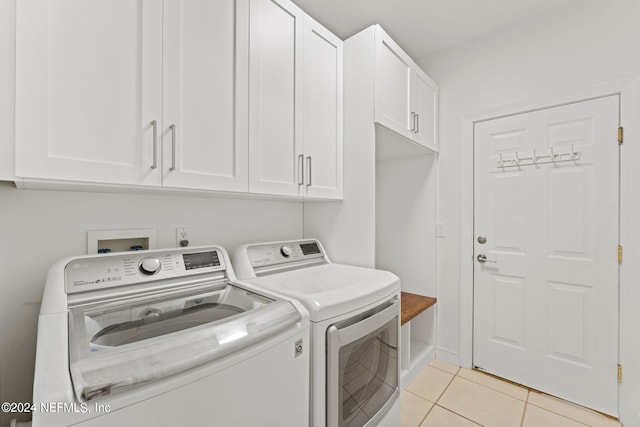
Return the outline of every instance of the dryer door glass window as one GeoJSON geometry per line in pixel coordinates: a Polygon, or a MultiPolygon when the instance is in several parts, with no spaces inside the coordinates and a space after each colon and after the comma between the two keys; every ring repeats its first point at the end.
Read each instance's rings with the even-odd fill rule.
{"type": "MultiPolygon", "coordinates": [[[[398,398],[398,317],[394,316],[383,325],[368,333],[355,339],[352,328],[365,325],[366,320],[342,329],[333,327],[328,330],[329,346],[328,363],[327,426],[361,427],[373,419],[383,415],[391,404],[398,398]]],[[[377,326],[380,322],[371,322],[377,326]]]]}

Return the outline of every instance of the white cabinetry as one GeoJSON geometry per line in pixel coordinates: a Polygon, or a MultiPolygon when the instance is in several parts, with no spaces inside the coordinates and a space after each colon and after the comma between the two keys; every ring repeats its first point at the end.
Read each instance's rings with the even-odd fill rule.
{"type": "Polygon", "coordinates": [[[418,143],[432,150],[437,152],[437,86],[413,61],[380,26],[375,25],[374,29],[375,35],[375,122],[410,140],[418,143]]]}
{"type": "Polygon", "coordinates": [[[302,79],[295,78],[302,68],[302,42],[303,12],[296,6],[287,0],[252,0],[250,10],[249,135],[249,188],[251,192],[285,195],[298,195],[303,181],[301,166],[302,148],[302,79]]]}
{"type": "Polygon", "coordinates": [[[247,137],[238,120],[246,113],[246,85],[239,84],[247,73],[246,28],[236,28],[247,20],[235,18],[247,13],[246,1],[169,0],[132,2],[127,0],[93,1],[70,0],[52,3],[45,0],[18,1],[17,22],[16,174],[20,178],[205,189],[247,191],[247,137]]]}
{"type": "Polygon", "coordinates": [[[246,0],[231,1],[225,0],[165,0],[163,15],[163,109],[162,131],[163,151],[163,186],[243,192],[248,191],[248,166],[246,161],[248,153],[246,118],[248,97],[246,84],[248,68],[248,25],[247,21],[248,5],[246,0]]]}
{"type": "Polygon", "coordinates": [[[16,182],[20,187],[62,183],[208,190],[322,198],[342,198],[342,42],[288,0],[169,0],[159,1],[99,0],[92,2],[68,0],[53,3],[45,0],[25,0],[17,3],[16,153],[16,182]]]}
{"type": "Polygon", "coordinates": [[[43,0],[21,0],[17,2],[16,77],[16,177],[124,184],[161,185],[160,168],[151,169],[152,164],[160,165],[160,159],[153,154],[158,152],[153,123],[160,125],[162,106],[162,3],[154,1],[132,2],[128,0],[88,1],[76,0],[53,2],[43,0]]]}
{"type": "Polygon", "coordinates": [[[305,20],[304,35],[304,74],[303,78],[304,118],[303,130],[306,180],[304,196],[323,198],[342,198],[343,192],[343,42],[308,16],[305,20]]]}
{"type": "Polygon", "coordinates": [[[342,42],[306,15],[289,0],[252,0],[250,14],[249,129],[249,192],[291,196],[338,198],[342,197],[342,42]]]}

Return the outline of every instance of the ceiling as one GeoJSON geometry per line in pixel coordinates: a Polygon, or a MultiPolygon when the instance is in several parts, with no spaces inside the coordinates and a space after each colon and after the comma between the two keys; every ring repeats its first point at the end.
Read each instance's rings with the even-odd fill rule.
{"type": "Polygon", "coordinates": [[[374,23],[380,24],[409,55],[416,60],[435,53],[529,19],[575,0],[292,0],[302,9],[341,38],[345,39],[374,23]]]}

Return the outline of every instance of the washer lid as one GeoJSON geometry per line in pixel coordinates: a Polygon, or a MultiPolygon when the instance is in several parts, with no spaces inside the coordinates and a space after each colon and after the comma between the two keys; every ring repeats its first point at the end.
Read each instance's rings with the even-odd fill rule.
{"type": "Polygon", "coordinates": [[[301,320],[301,315],[290,302],[261,295],[228,282],[206,284],[188,292],[169,291],[75,307],[69,311],[69,367],[77,399],[86,401],[146,384],[217,360],[281,333],[301,320]]]}
{"type": "Polygon", "coordinates": [[[260,277],[248,281],[256,285],[299,300],[309,310],[311,321],[318,322],[353,311],[379,300],[400,290],[400,281],[398,277],[387,271],[340,264],[324,264],[260,277]]]}

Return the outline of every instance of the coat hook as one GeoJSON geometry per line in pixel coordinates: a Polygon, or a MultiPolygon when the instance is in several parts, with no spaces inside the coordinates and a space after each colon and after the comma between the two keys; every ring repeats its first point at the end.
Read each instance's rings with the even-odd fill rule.
{"type": "Polygon", "coordinates": [[[553,163],[555,163],[556,159],[556,154],[554,154],[554,149],[552,145],[550,148],[551,156],[550,156],[553,163]]]}
{"type": "Polygon", "coordinates": [[[571,147],[571,159],[575,159],[575,155],[576,153],[574,151],[574,145],[572,142],[571,147]]]}
{"type": "Polygon", "coordinates": [[[520,161],[518,152],[517,151],[515,152],[516,164],[518,166],[520,166],[520,161]]]}
{"type": "Polygon", "coordinates": [[[504,168],[504,162],[502,153],[499,153],[499,163],[500,167],[504,168]]]}
{"type": "Polygon", "coordinates": [[[534,164],[538,163],[537,162],[536,150],[534,147],[533,152],[533,154],[532,159],[534,164]]]}

